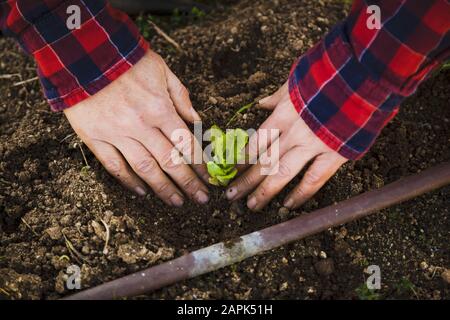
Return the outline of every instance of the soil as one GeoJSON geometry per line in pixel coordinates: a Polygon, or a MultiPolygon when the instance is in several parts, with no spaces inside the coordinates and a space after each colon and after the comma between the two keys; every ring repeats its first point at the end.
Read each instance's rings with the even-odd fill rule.
{"type": "MultiPolygon", "coordinates": [[[[450,159],[450,70],[444,70],[435,74],[422,85],[416,94],[405,101],[398,116],[386,127],[372,149],[362,160],[345,164],[317,195],[298,210],[288,211],[279,204],[295,181],[260,213],[248,212],[243,202],[231,204],[224,198],[224,189],[211,187],[211,202],[204,207],[191,203],[180,209],[169,208],[152,195],[140,199],[122,189],[78,139],[62,114],[50,112],[36,81],[13,87],[14,82],[35,77],[33,60],[22,53],[11,39],[0,38],[0,75],[19,74],[0,80],[0,298],[5,299],[55,299],[71,293],[64,287],[67,266],[75,264],[81,267],[82,288],[94,286],[213,243],[232,239],[237,236],[278,223],[378,187],[450,159]],[[111,236],[105,253],[105,224],[109,227],[111,236]],[[89,169],[84,162],[81,147],[86,155],[89,169]]],[[[450,297],[449,273],[450,263],[450,186],[382,211],[376,215],[330,230],[212,273],[167,287],[142,298],[171,299],[256,298],[331,299],[367,299],[371,298],[446,299],[450,297]],[[375,294],[363,289],[369,264],[381,268],[382,288],[375,294]]],[[[223,127],[239,107],[273,92],[285,81],[292,62],[326,33],[332,25],[343,18],[348,10],[343,1],[331,0],[228,1],[213,12],[188,24],[175,25],[167,19],[160,24],[183,48],[182,54],[153,32],[148,33],[153,49],[159,52],[191,91],[192,101],[203,117],[205,128],[215,123],[223,127]]],[[[234,126],[255,128],[268,116],[267,112],[253,108],[238,118],[234,126]]]]}

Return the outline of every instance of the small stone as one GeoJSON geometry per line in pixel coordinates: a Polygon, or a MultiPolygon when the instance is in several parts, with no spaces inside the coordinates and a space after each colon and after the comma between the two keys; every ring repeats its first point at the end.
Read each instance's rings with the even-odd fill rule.
{"type": "Polygon", "coordinates": [[[289,209],[285,207],[281,207],[278,211],[278,216],[282,219],[288,218],[287,217],[289,213],[289,209]]]}
{"type": "Polygon", "coordinates": [[[111,217],[115,214],[110,210],[108,210],[104,212],[104,221],[107,223],[109,223],[111,219],[111,217]]]}
{"type": "Polygon", "coordinates": [[[441,276],[444,281],[448,284],[450,284],[450,269],[445,269],[444,272],[442,272],[441,276]]]}
{"type": "Polygon", "coordinates": [[[218,102],[218,101],[215,97],[211,96],[208,98],[208,102],[212,104],[212,105],[216,105],[218,102]]]}
{"type": "Polygon", "coordinates": [[[285,291],[288,287],[288,282],[285,282],[281,284],[279,290],[281,291],[285,291]]]}
{"type": "Polygon", "coordinates": [[[57,240],[61,238],[62,236],[61,228],[59,226],[55,226],[47,229],[45,231],[49,236],[52,240],[57,240]]]}
{"type": "Polygon", "coordinates": [[[283,264],[288,264],[288,259],[284,257],[283,257],[281,261],[283,264]]]}
{"type": "Polygon", "coordinates": [[[334,261],[330,258],[325,258],[327,259],[320,260],[314,265],[315,269],[318,274],[323,276],[327,276],[331,275],[334,271],[334,261]]]}
{"type": "Polygon", "coordinates": [[[320,251],[319,256],[320,258],[325,259],[327,258],[327,254],[323,251],[320,251]]]}
{"type": "Polygon", "coordinates": [[[251,83],[255,84],[259,84],[261,83],[268,78],[267,74],[261,71],[257,71],[248,78],[248,81],[251,83]]]}
{"type": "Polygon", "coordinates": [[[97,221],[93,220],[91,223],[91,225],[94,230],[94,232],[97,236],[99,238],[103,240],[107,239],[106,238],[106,231],[105,233],[104,229],[97,221]]]}
{"type": "Polygon", "coordinates": [[[215,209],[212,215],[212,217],[215,217],[213,218],[220,216],[221,214],[220,210],[216,209],[215,209]]]}
{"type": "Polygon", "coordinates": [[[268,31],[269,29],[270,28],[266,25],[262,25],[260,29],[262,33],[264,33],[268,31]]]}
{"type": "Polygon", "coordinates": [[[420,268],[424,271],[426,271],[427,270],[429,266],[428,266],[427,262],[423,261],[420,263],[420,268]]]}
{"type": "Polygon", "coordinates": [[[61,218],[60,223],[61,225],[66,226],[67,226],[71,225],[72,221],[72,219],[71,215],[65,215],[61,218]]]}
{"type": "Polygon", "coordinates": [[[238,28],[236,27],[232,27],[230,31],[231,31],[232,34],[237,34],[238,32],[238,28]]]}

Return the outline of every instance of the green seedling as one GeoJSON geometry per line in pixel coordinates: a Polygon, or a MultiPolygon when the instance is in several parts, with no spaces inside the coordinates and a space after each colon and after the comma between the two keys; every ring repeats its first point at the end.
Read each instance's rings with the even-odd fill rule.
{"type": "Polygon", "coordinates": [[[244,150],[249,138],[247,132],[241,129],[230,129],[225,132],[221,130],[218,126],[213,125],[210,130],[211,134],[212,160],[207,163],[207,169],[210,176],[209,181],[212,185],[221,186],[227,186],[231,180],[235,177],[237,173],[236,164],[245,157],[244,150]]]}
{"type": "Polygon", "coordinates": [[[359,299],[362,300],[378,300],[382,297],[380,295],[373,290],[369,289],[366,284],[367,283],[363,283],[362,285],[355,289],[356,294],[357,294],[359,299]]]}
{"type": "Polygon", "coordinates": [[[400,281],[396,284],[395,283],[395,288],[397,292],[401,295],[403,295],[407,294],[411,292],[417,297],[418,297],[418,295],[415,289],[415,286],[408,278],[402,277],[400,281]]]}
{"type": "Polygon", "coordinates": [[[89,174],[90,166],[83,166],[80,171],[80,175],[83,177],[87,177],[89,174]]]}
{"type": "Polygon", "coordinates": [[[256,102],[252,102],[243,106],[237,111],[236,112],[230,120],[228,121],[227,126],[235,120],[238,116],[239,115],[243,113],[252,107],[255,103],[256,102]]]}

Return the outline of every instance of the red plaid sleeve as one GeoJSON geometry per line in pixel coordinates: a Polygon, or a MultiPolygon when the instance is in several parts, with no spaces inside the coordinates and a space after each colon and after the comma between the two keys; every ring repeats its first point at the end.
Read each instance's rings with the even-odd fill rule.
{"type": "Polygon", "coordinates": [[[112,8],[106,1],[96,0],[74,0],[70,1],[58,0],[15,0],[13,1],[0,1],[0,26],[5,34],[16,38],[24,50],[35,58],[38,66],[38,73],[43,89],[53,111],[59,111],[74,105],[99,91],[117,78],[143,57],[148,48],[148,44],[140,35],[136,27],[126,14],[112,8]],[[67,21],[72,13],[67,7],[75,5],[80,9],[80,27],[76,29],[68,29],[67,21]]]}
{"type": "Polygon", "coordinates": [[[370,1],[356,0],[346,20],[336,26],[315,46],[308,51],[293,65],[289,79],[289,89],[291,100],[302,118],[316,135],[331,148],[348,159],[359,159],[368,150],[382,129],[395,115],[401,102],[408,96],[414,93],[419,84],[438,66],[450,56],[450,3],[446,0],[436,0],[370,1]],[[381,28],[369,29],[366,22],[369,17],[368,6],[372,5],[371,1],[381,9],[381,28]]]}

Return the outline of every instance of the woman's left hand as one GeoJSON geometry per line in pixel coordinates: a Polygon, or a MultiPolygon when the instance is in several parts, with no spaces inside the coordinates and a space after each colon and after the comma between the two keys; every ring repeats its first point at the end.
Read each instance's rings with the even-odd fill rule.
{"type": "Polygon", "coordinates": [[[253,165],[241,175],[231,184],[226,193],[229,200],[236,200],[248,195],[247,206],[252,210],[260,210],[275,196],[311,161],[310,165],[299,184],[289,194],[284,201],[284,206],[292,209],[298,207],[317,192],[347,160],[338,153],[330,148],[315,135],[304,121],[298,114],[290,100],[287,82],[275,94],[259,101],[260,106],[267,109],[274,110],[270,116],[250,139],[248,148],[250,154],[256,154],[260,155],[256,164],[253,165]],[[258,146],[258,137],[269,136],[268,147],[258,146]],[[270,168],[266,167],[271,154],[277,154],[275,148],[279,148],[279,156],[269,164],[270,168]],[[270,133],[266,135],[263,130],[278,129],[280,133],[278,137],[270,133]],[[266,174],[269,168],[270,175],[266,174]]]}

